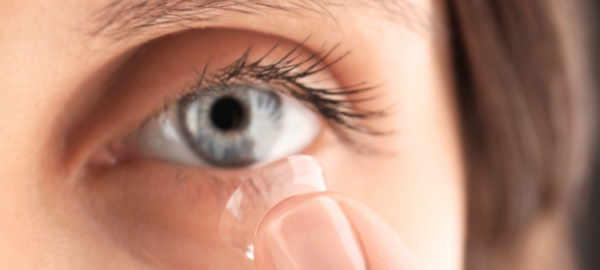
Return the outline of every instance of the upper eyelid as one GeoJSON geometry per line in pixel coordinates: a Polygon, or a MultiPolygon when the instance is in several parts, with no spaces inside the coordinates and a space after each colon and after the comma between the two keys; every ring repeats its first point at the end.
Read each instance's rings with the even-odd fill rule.
{"type": "Polygon", "coordinates": [[[327,120],[332,125],[336,125],[352,131],[370,135],[387,135],[394,132],[387,130],[375,130],[361,124],[359,120],[382,117],[389,114],[390,108],[375,110],[355,110],[351,104],[367,101],[378,96],[356,100],[341,100],[338,96],[367,92],[376,88],[377,86],[370,87],[365,82],[353,85],[344,85],[334,88],[316,88],[307,86],[296,80],[312,76],[329,68],[349,54],[345,53],[329,62],[326,61],[338,47],[337,45],[328,50],[322,49],[303,58],[293,56],[294,52],[303,46],[304,42],[299,44],[282,57],[270,63],[264,63],[264,59],[273,52],[279,43],[256,60],[249,60],[249,56],[252,49],[252,44],[242,56],[226,67],[219,68],[215,73],[207,74],[209,63],[204,66],[201,72],[194,68],[198,76],[196,82],[190,85],[175,99],[168,99],[163,107],[168,108],[174,101],[178,102],[187,99],[193,99],[200,95],[205,95],[220,87],[226,87],[231,79],[251,79],[247,81],[240,82],[250,84],[257,82],[271,83],[271,80],[284,80],[277,85],[288,88],[276,90],[287,90],[282,92],[305,103],[314,106],[314,110],[327,120]],[[311,65],[303,69],[298,69],[303,64],[311,65]],[[282,73],[283,77],[276,77],[282,73]],[[265,74],[264,71],[272,73],[265,74]],[[311,59],[315,63],[310,63],[311,59]]]}

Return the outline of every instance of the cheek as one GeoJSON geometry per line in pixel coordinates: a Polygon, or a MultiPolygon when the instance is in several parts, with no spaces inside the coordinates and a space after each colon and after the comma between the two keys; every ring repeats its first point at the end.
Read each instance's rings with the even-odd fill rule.
{"type": "Polygon", "coordinates": [[[204,269],[227,269],[245,267],[251,262],[222,244],[218,229],[220,214],[229,196],[238,185],[236,180],[222,179],[193,170],[160,163],[144,162],[136,164],[129,164],[96,173],[91,171],[85,179],[81,179],[81,194],[80,203],[92,222],[98,224],[99,232],[128,253],[152,265],[160,265],[177,269],[199,268],[204,269]]]}

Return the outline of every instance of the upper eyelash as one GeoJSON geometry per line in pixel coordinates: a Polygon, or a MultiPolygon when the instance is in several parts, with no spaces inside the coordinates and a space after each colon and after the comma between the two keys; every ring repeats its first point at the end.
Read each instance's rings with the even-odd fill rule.
{"type": "MultiPolygon", "coordinates": [[[[318,66],[325,62],[340,45],[335,46],[329,50],[321,50],[300,60],[302,53],[296,53],[307,40],[299,44],[283,57],[271,63],[263,63],[265,58],[277,48],[279,44],[274,45],[266,54],[253,62],[248,59],[252,46],[238,59],[226,67],[218,69],[214,74],[207,74],[208,62],[201,73],[197,71],[199,77],[196,83],[187,89],[178,100],[182,102],[189,102],[201,96],[216,92],[240,81],[251,84],[260,83],[272,85],[277,90],[301,101],[320,114],[333,127],[343,127],[344,129],[370,135],[386,135],[393,132],[376,130],[362,124],[358,120],[382,117],[388,115],[390,107],[378,110],[359,110],[352,105],[354,104],[371,100],[380,96],[373,96],[357,100],[348,100],[340,99],[339,96],[368,92],[376,88],[367,86],[366,82],[353,85],[334,88],[317,88],[308,86],[299,81],[326,70],[341,60],[350,53],[348,52],[321,67],[318,66]],[[303,69],[298,69],[310,61],[315,61],[315,63],[303,69]]],[[[337,128],[337,133],[342,133],[344,139],[348,142],[354,142],[344,130],[337,128]]]]}

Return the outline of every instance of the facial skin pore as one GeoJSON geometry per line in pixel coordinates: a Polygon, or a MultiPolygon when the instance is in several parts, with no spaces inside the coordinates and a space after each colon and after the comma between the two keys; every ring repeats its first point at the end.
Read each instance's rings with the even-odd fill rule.
{"type": "Polygon", "coordinates": [[[346,143],[326,126],[321,137],[303,153],[316,157],[323,166],[329,190],[345,194],[369,206],[392,226],[426,269],[455,270],[462,268],[465,210],[463,169],[451,77],[439,3],[428,0],[282,1],[248,2],[185,0],[153,2],[135,10],[137,0],[68,1],[0,0],[0,161],[0,269],[174,269],[232,269],[236,262],[227,263],[211,245],[219,245],[193,226],[213,223],[206,217],[216,202],[189,191],[202,184],[187,184],[174,187],[174,192],[186,199],[183,203],[155,197],[153,192],[171,187],[177,172],[184,171],[192,175],[202,175],[210,169],[182,168],[178,165],[144,160],[89,170],[89,164],[102,146],[131,132],[163,105],[165,98],[176,96],[196,67],[202,67],[209,61],[217,67],[236,59],[253,45],[253,57],[258,57],[279,42],[274,59],[300,43],[308,53],[339,45],[331,59],[350,53],[328,69],[340,86],[365,82],[376,87],[374,93],[382,97],[359,105],[372,110],[394,106],[389,116],[364,121],[373,129],[395,131],[387,136],[362,135],[356,140],[385,153],[362,153],[346,143]],[[159,11],[155,3],[172,3],[169,9],[159,11]],[[150,169],[157,173],[148,178],[150,169]],[[145,245],[135,244],[142,238],[145,245]]]}

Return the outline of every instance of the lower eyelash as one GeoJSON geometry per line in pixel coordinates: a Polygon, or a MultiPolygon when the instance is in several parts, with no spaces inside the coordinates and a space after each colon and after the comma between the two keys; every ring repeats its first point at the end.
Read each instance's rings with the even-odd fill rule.
{"type": "Polygon", "coordinates": [[[345,100],[346,95],[368,92],[376,88],[367,86],[365,82],[359,84],[334,88],[316,88],[303,84],[301,80],[325,71],[330,67],[343,59],[348,53],[344,54],[322,67],[316,68],[327,60],[338,47],[337,45],[327,51],[321,51],[308,56],[301,60],[302,53],[296,53],[306,40],[294,48],[282,58],[272,63],[263,63],[264,59],[277,48],[277,44],[258,60],[252,61],[248,59],[252,46],[237,60],[225,67],[217,70],[214,74],[207,74],[208,63],[204,68],[202,72],[198,72],[199,78],[193,86],[188,88],[178,101],[184,102],[193,100],[200,96],[210,94],[232,85],[241,83],[254,84],[265,84],[270,85],[282,93],[288,95],[301,101],[324,118],[348,143],[354,143],[353,139],[349,136],[348,131],[375,136],[387,135],[394,132],[375,130],[360,123],[361,120],[377,118],[389,115],[391,107],[379,110],[360,110],[355,108],[355,104],[371,100],[380,96],[374,96],[357,100],[345,100]],[[312,65],[303,69],[298,69],[311,61],[316,61],[312,65]]]}

